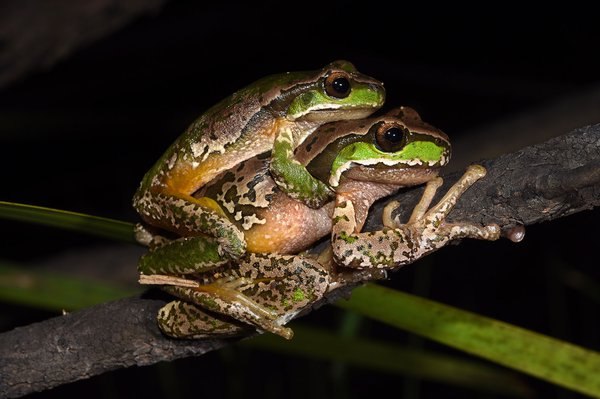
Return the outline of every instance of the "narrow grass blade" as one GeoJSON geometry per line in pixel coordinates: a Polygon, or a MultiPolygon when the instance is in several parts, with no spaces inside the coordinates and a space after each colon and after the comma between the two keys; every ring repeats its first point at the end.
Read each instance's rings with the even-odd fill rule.
{"type": "Polygon", "coordinates": [[[135,243],[133,232],[133,224],[116,220],[78,213],[43,207],[0,201],[0,218],[45,225],[85,233],[121,241],[135,243]]]}
{"type": "Polygon", "coordinates": [[[242,342],[245,346],[316,359],[343,362],[350,365],[390,373],[407,375],[469,388],[480,391],[519,397],[531,397],[531,391],[515,374],[475,361],[467,360],[420,350],[416,350],[392,344],[351,337],[345,337],[318,329],[294,325],[294,338],[289,342],[270,334],[266,334],[242,342]]]}
{"type": "Polygon", "coordinates": [[[28,271],[22,267],[11,266],[0,262],[0,301],[8,302],[50,310],[74,310],[141,293],[141,289],[124,288],[111,284],[56,274],[37,271],[28,271]]]}
{"type": "Polygon", "coordinates": [[[498,363],[532,375],[552,383],[595,397],[600,397],[600,354],[590,350],[505,323],[405,293],[371,284],[354,290],[350,300],[336,303],[341,307],[353,310],[369,317],[498,363]]]}

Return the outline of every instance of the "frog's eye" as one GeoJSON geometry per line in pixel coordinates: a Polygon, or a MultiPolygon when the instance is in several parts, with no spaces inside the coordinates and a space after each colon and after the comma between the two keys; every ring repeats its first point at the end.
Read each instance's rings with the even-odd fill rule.
{"type": "Polygon", "coordinates": [[[336,98],[343,98],[347,97],[350,93],[351,89],[351,85],[347,73],[341,72],[334,72],[327,76],[324,83],[326,93],[330,96],[336,98]]]}
{"type": "Polygon", "coordinates": [[[406,127],[396,124],[383,123],[378,127],[375,135],[377,147],[384,152],[398,152],[405,144],[408,131],[406,127]]]}

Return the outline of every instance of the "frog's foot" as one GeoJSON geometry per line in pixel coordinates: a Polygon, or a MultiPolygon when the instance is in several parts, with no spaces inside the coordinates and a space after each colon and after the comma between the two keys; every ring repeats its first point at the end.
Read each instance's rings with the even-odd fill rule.
{"type": "Polygon", "coordinates": [[[176,338],[208,338],[237,336],[251,331],[251,329],[241,323],[237,323],[233,320],[228,320],[216,314],[210,315],[202,310],[197,306],[191,303],[176,300],[169,303],[160,309],[157,317],[159,328],[167,335],[176,338]]]}
{"type": "Polygon", "coordinates": [[[439,202],[433,207],[427,211],[427,209],[437,189],[441,183],[441,177],[439,184],[433,182],[431,187],[428,185],[422,198],[415,208],[407,224],[423,231],[447,237],[450,240],[467,237],[472,238],[488,240],[497,240],[500,236],[500,227],[494,223],[483,227],[466,223],[446,223],[445,219],[464,192],[478,180],[485,176],[486,172],[485,168],[479,165],[471,165],[460,179],[453,185],[439,202]],[[430,197],[426,194],[431,190],[430,197]]]}
{"type": "Polygon", "coordinates": [[[497,240],[500,236],[500,227],[495,224],[484,226],[478,226],[467,223],[446,223],[445,219],[463,193],[479,179],[485,176],[486,171],[482,166],[472,165],[435,206],[428,210],[436,191],[442,183],[441,178],[434,179],[427,184],[424,194],[414,209],[408,223],[402,224],[391,216],[391,210],[396,204],[392,203],[384,210],[383,223],[388,228],[378,232],[355,233],[354,210],[352,203],[344,199],[339,200],[335,211],[332,244],[336,261],[344,266],[358,268],[394,268],[413,262],[423,256],[442,247],[452,240],[463,238],[472,238],[490,240],[497,240]]]}
{"type": "Polygon", "coordinates": [[[148,247],[152,250],[165,244],[171,241],[165,237],[158,235],[151,226],[147,226],[141,223],[137,223],[134,227],[134,237],[136,241],[140,244],[148,247]]]}
{"type": "Polygon", "coordinates": [[[471,165],[460,179],[455,183],[435,206],[427,210],[437,190],[442,185],[442,178],[437,178],[427,184],[425,191],[420,201],[415,207],[406,227],[417,233],[417,238],[420,245],[417,250],[424,254],[440,248],[450,241],[462,238],[470,238],[488,240],[497,240],[500,236],[501,231],[499,226],[495,224],[480,226],[467,223],[447,223],[445,219],[464,192],[478,180],[485,176],[486,172],[485,168],[479,165],[471,165]]]}

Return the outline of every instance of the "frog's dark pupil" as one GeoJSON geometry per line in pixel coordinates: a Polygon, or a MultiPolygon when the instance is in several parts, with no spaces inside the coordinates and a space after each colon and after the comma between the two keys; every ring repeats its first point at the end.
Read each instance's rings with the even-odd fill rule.
{"type": "Polygon", "coordinates": [[[347,78],[342,77],[338,77],[332,82],[332,86],[334,90],[338,93],[343,94],[347,93],[350,89],[350,83],[347,78]]]}
{"type": "Polygon", "coordinates": [[[384,136],[386,140],[387,141],[393,144],[399,143],[402,139],[403,135],[402,129],[395,127],[389,129],[385,132],[384,136]]]}

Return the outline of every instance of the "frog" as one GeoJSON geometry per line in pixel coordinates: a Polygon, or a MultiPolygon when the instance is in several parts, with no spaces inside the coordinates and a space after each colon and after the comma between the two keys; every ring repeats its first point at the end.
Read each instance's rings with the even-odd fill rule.
{"type": "Polygon", "coordinates": [[[231,168],[243,161],[266,152],[271,152],[270,170],[276,183],[284,192],[316,209],[331,199],[333,194],[327,185],[312,177],[294,157],[294,150],[319,126],[330,121],[363,118],[378,110],[385,102],[385,91],[382,83],[357,71],[352,62],[334,61],[318,71],[284,73],[265,77],[238,91],[209,109],[196,119],[147,172],[133,198],[133,206],[147,224],[177,233],[182,236],[205,234],[218,237],[222,244],[221,252],[233,259],[245,252],[243,235],[224,219],[222,209],[210,198],[198,198],[191,196],[222,172],[231,168]]]}
{"type": "MultiPolygon", "coordinates": [[[[178,297],[159,311],[159,326],[167,335],[178,338],[197,338],[235,335],[253,328],[291,338],[294,331],[284,326],[289,320],[321,299],[327,292],[347,284],[385,278],[388,272],[413,262],[459,238],[494,240],[500,237],[500,227],[494,224],[482,226],[465,223],[447,223],[445,218],[463,193],[486,173],[482,166],[472,164],[436,205],[430,208],[434,195],[443,182],[438,171],[450,160],[451,146],[448,137],[440,130],[422,121],[417,112],[410,107],[398,107],[381,116],[331,122],[320,126],[295,151],[295,158],[312,176],[330,187],[336,196],[317,209],[288,194],[277,185],[270,168],[272,157],[268,154],[257,155],[223,173],[194,195],[216,201],[227,216],[244,234],[248,252],[227,266],[188,273],[179,273],[171,263],[157,269],[152,250],[140,261],[141,283],[161,285],[164,290],[178,297]],[[402,188],[425,184],[425,189],[408,222],[403,223],[392,215],[396,202],[390,202],[383,212],[383,230],[371,232],[361,232],[372,204],[379,199],[392,195],[402,188]],[[332,241],[318,257],[304,252],[326,237],[332,241]]],[[[203,252],[217,254],[218,244],[206,241],[203,252]]]]}

